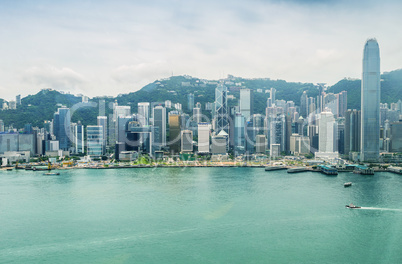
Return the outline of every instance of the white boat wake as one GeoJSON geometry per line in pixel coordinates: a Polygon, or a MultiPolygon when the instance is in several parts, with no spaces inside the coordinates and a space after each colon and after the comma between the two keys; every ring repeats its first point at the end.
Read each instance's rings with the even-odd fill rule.
{"type": "Polygon", "coordinates": [[[369,207],[362,207],[358,209],[373,210],[388,211],[398,211],[402,212],[402,209],[399,209],[385,208],[369,207]]]}

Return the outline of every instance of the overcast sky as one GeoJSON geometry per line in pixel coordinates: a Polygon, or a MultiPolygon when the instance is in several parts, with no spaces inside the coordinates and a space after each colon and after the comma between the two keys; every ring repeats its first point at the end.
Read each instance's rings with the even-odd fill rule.
{"type": "Polygon", "coordinates": [[[28,95],[37,93],[40,89],[47,88],[85,94],[91,97],[98,95],[115,95],[135,91],[156,79],[185,74],[200,78],[217,79],[225,77],[229,74],[249,78],[259,77],[291,81],[333,84],[345,77],[360,78],[362,65],[362,54],[365,41],[372,37],[377,38],[380,48],[382,72],[402,68],[402,3],[395,1],[350,0],[346,1],[251,0],[243,1],[193,0],[103,1],[60,1],[46,0],[24,1],[0,0],[0,98],[13,99],[16,94],[28,95]]]}

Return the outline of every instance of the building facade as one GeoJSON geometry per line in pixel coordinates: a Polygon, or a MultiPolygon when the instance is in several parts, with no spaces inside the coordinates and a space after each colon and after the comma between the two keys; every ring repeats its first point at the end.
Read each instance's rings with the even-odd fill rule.
{"type": "Polygon", "coordinates": [[[378,42],[374,39],[370,39],[365,43],[363,58],[363,71],[362,75],[361,98],[361,142],[360,161],[378,161],[379,157],[380,120],[380,56],[378,42]]]}

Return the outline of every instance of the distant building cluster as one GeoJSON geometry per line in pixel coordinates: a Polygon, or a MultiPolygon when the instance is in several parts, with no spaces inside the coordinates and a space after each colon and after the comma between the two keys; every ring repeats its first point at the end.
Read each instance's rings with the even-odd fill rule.
{"type": "MultiPolygon", "coordinates": [[[[255,113],[254,108],[255,99],[254,90],[246,88],[232,81],[232,76],[216,83],[215,100],[203,105],[195,100],[194,93],[187,94],[187,105],[183,106],[168,100],[161,102],[140,102],[137,106],[137,112],[133,113],[129,105],[119,105],[116,100],[111,106],[113,114],[105,116],[105,100],[99,99],[100,114],[96,124],[84,126],[80,123],[71,123],[71,109],[61,106],[54,115],[52,120],[44,121],[42,129],[34,128],[28,124],[22,129],[5,128],[2,120],[0,120],[0,155],[7,157],[18,155],[25,157],[36,155],[56,156],[79,155],[87,155],[98,158],[105,156],[119,160],[133,160],[145,154],[151,157],[158,157],[166,155],[179,157],[206,156],[216,160],[228,159],[229,155],[235,157],[252,158],[268,156],[274,158],[283,155],[296,155],[313,156],[323,159],[336,159],[341,156],[354,160],[377,162],[380,157],[380,152],[402,152],[402,124],[401,120],[402,106],[401,100],[390,105],[380,103],[380,67],[379,48],[376,40],[371,39],[366,42],[364,50],[361,94],[362,110],[348,109],[347,92],[328,93],[324,84],[317,84],[318,96],[309,97],[307,91],[303,92],[298,103],[277,99],[275,87],[265,91],[270,94],[266,104],[265,113],[255,113]],[[231,88],[239,92],[239,98],[234,98],[231,88]],[[234,103],[229,106],[228,101],[235,99],[234,103]]],[[[3,109],[11,109],[22,103],[18,95],[15,102],[4,103],[3,109]]],[[[192,86],[191,82],[181,82],[182,87],[192,86]]],[[[88,103],[90,98],[83,96],[82,103],[88,103]]]]}

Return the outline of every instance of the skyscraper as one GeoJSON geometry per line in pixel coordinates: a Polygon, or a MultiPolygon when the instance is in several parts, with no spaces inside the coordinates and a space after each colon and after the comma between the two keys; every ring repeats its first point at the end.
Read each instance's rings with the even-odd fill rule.
{"type": "Polygon", "coordinates": [[[308,99],[306,91],[304,91],[301,97],[300,108],[300,115],[304,117],[307,117],[308,113],[308,99]]]}
{"type": "Polygon", "coordinates": [[[194,94],[191,93],[189,94],[188,95],[187,109],[190,111],[194,108],[194,94]]]}
{"type": "Polygon", "coordinates": [[[141,102],[139,103],[138,104],[138,114],[137,118],[139,123],[143,126],[148,126],[149,124],[149,109],[150,103],[148,102],[141,102]]]}
{"type": "Polygon", "coordinates": [[[345,116],[345,128],[344,149],[344,154],[348,155],[350,151],[351,152],[358,152],[360,151],[360,147],[361,119],[361,112],[356,110],[357,109],[351,110],[350,109],[346,111],[345,116]]]}
{"type": "Polygon", "coordinates": [[[103,154],[104,147],[103,146],[104,142],[103,135],[104,134],[103,130],[103,126],[96,126],[90,125],[88,126],[87,127],[87,151],[88,155],[95,156],[99,156],[103,154]]]}
{"type": "Polygon", "coordinates": [[[192,152],[193,150],[193,146],[192,142],[193,138],[193,132],[190,130],[182,130],[181,133],[181,152],[183,153],[188,152],[192,152]]]}
{"type": "Polygon", "coordinates": [[[249,89],[241,89],[240,92],[240,111],[241,113],[245,118],[247,120],[249,119],[252,114],[253,116],[253,90],[249,89]]]}
{"type": "Polygon", "coordinates": [[[59,146],[61,150],[63,150],[68,151],[71,145],[71,137],[72,139],[70,122],[71,118],[70,113],[70,109],[68,108],[58,108],[58,113],[57,111],[54,115],[54,134],[59,142],[59,146]]]}
{"type": "Polygon", "coordinates": [[[179,153],[180,152],[181,138],[180,139],[181,131],[181,115],[177,113],[171,113],[173,114],[169,114],[169,142],[170,150],[175,153],[179,153]]]}
{"type": "Polygon", "coordinates": [[[363,60],[363,71],[362,76],[361,97],[361,142],[360,161],[377,161],[379,157],[380,120],[380,60],[379,47],[376,39],[368,39],[364,47],[363,60]]]}
{"type": "Polygon", "coordinates": [[[335,136],[334,132],[335,124],[335,119],[333,114],[329,108],[325,108],[324,111],[319,114],[319,151],[315,153],[315,157],[328,158],[334,158],[338,157],[338,153],[335,150],[335,136]]]}
{"type": "Polygon", "coordinates": [[[338,112],[339,117],[345,117],[345,114],[347,110],[347,91],[343,91],[337,95],[338,97],[338,105],[339,103],[338,112]]]}
{"type": "Polygon", "coordinates": [[[103,133],[102,138],[103,138],[103,142],[102,147],[103,147],[102,154],[104,155],[106,152],[106,145],[108,136],[107,135],[107,117],[105,116],[98,116],[97,119],[97,124],[98,126],[102,126],[103,133]]]}
{"type": "Polygon", "coordinates": [[[270,91],[270,98],[272,103],[275,102],[276,98],[276,89],[275,88],[271,88],[270,91]]]}
{"type": "Polygon", "coordinates": [[[71,123],[71,128],[73,137],[72,139],[73,153],[77,154],[80,153],[84,153],[84,144],[85,146],[84,137],[84,128],[80,121],[77,122],[79,123],[71,123]]]}
{"type": "Polygon", "coordinates": [[[209,153],[210,149],[209,136],[210,138],[210,124],[206,123],[199,123],[198,126],[198,152],[201,153],[209,153]]]}
{"type": "Polygon", "coordinates": [[[193,119],[196,124],[200,123],[202,119],[201,110],[201,108],[199,108],[195,107],[197,108],[193,108],[193,119]]]}
{"type": "Polygon", "coordinates": [[[153,124],[155,128],[155,131],[157,131],[157,135],[154,136],[154,141],[156,146],[160,148],[161,147],[166,145],[166,108],[162,106],[156,106],[153,110],[153,124]]]}
{"type": "Polygon", "coordinates": [[[220,84],[216,87],[215,92],[215,117],[216,123],[215,130],[218,134],[221,130],[223,130],[227,133],[229,133],[229,125],[228,114],[227,95],[227,91],[228,93],[227,87],[222,84],[220,84]]]}

